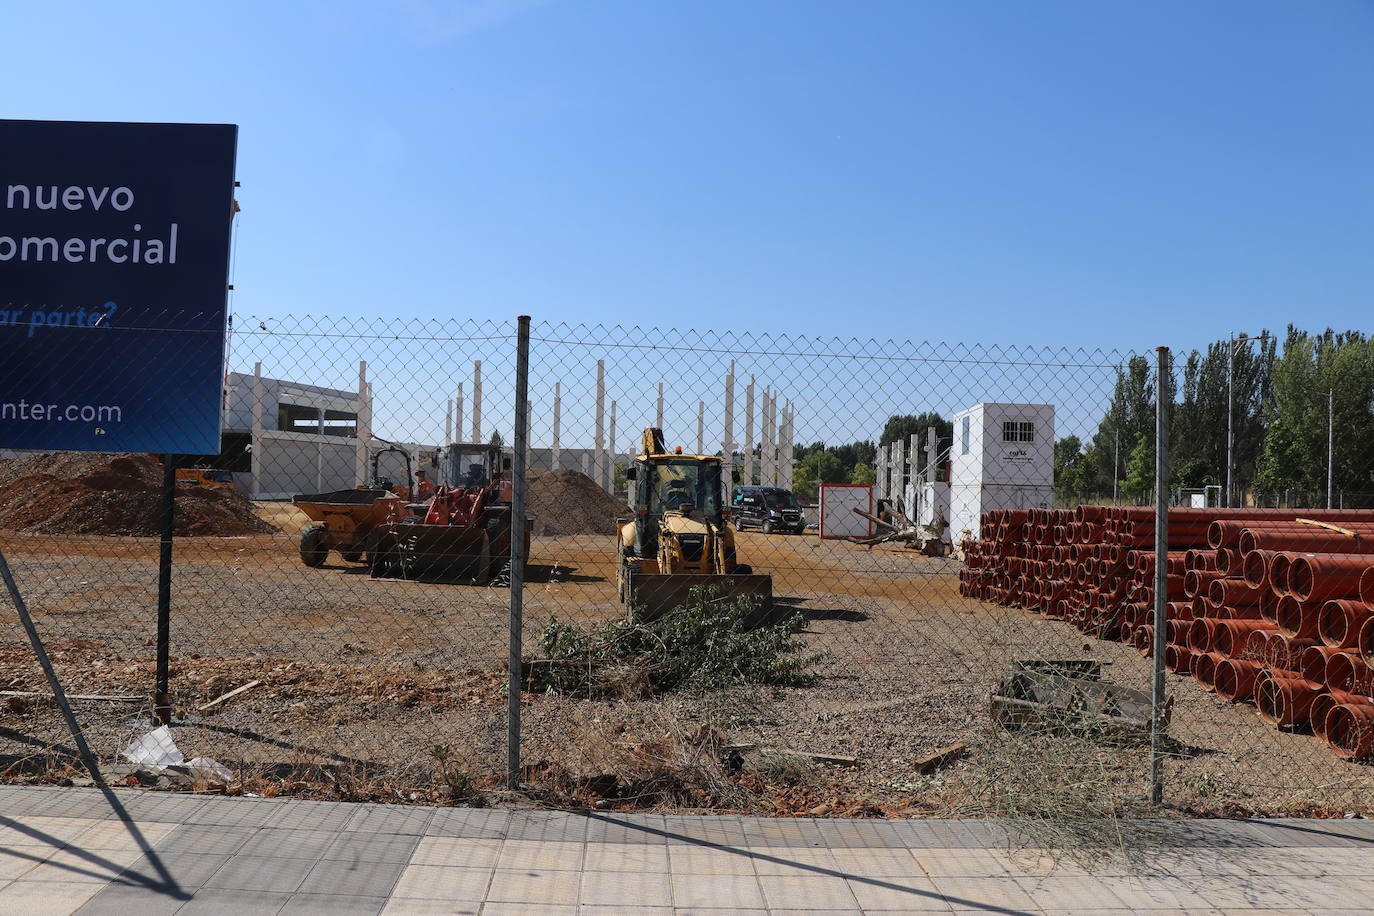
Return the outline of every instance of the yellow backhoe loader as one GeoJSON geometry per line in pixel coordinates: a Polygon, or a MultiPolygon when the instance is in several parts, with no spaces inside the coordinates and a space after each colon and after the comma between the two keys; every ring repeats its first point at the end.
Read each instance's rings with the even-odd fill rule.
{"type": "Polygon", "coordinates": [[[754,573],[750,566],[737,562],[735,532],[725,518],[722,503],[722,459],[716,456],[686,455],[679,448],[670,453],[664,443],[662,431],[653,427],[644,429],[641,452],[626,473],[633,496],[634,516],[619,526],[619,600],[633,608],[638,620],[651,621],[685,603],[690,589],[705,586],[722,599],[754,594],[760,598],[754,625],[773,620],[772,576],[754,573]]]}

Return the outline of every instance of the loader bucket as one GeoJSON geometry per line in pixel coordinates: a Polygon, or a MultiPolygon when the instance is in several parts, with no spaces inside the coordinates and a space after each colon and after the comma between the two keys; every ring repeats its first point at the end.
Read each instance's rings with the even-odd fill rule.
{"type": "Polygon", "coordinates": [[[480,528],[409,523],[382,525],[376,545],[378,557],[372,564],[374,576],[388,575],[409,578],[419,575],[443,579],[469,578],[482,585],[488,582],[492,569],[491,543],[486,531],[480,528]]]}
{"type": "Polygon", "coordinates": [[[748,595],[758,596],[761,600],[755,616],[747,623],[751,628],[780,622],[784,614],[779,614],[773,604],[771,575],[759,574],[706,575],[702,574],[649,574],[627,570],[625,601],[633,610],[635,620],[639,622],[653,622],[670,611],[686,604],[691,590],[704,587],[713,591],[717,598],[728,599],[748,595]]]}

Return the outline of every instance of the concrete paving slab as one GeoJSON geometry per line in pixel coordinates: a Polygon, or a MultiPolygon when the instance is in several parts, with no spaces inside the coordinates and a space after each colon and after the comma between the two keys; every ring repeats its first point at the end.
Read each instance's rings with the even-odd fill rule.
{"type": "Polygon", "coordinates": [[[390,896],[405,868],[403,863],[365,862],[356,862],[344,860],[327,860],[316,863],[299,889],[302,893],[339,894],[354,896],[390,896]]]}
{"type": "Polygon", "coordinates": [[[290,895],[283,893],[218,889],[201,889],[177,912],[179,916],[275,916],[289,899],[290,895]]]}
{"type": "Polygon", "coordinates": [[[236,851],[236,855],[247,856],[272,855],[286,858],[319,860],[327,849],[342,835],[337,831],[266,828],[257,828],[236,851]]]}
{"type": "Polygon", "coordinates": [[[486,898],[493,869],[483,868],[446,867],[431,865],[412,865],[404,868],[392,893],[392,898],[469,900],[479,902],[486,898]]]}
{"type": "Polygon", "coordinates": [[[674,875],[756,875],[754,858],[740,851],[723,848],[700,846],[670,846],[668,850],[671,870],[674,875]]]}
{"type": "Polygon", "coordinates": [[[464,901],[392,897],[387,903],[382,912],[382,916],[478,916],[482,906],[478,901],[464,901]]]}
{"type": "Polygon", "coordinates": [[[627,907],[636,906],[671,907],[673,902],[670,880],[668,874],[643,871],[590,871],[581,877],[580,903],[584,905],[627,907]]]}
{"type": "Polygon", "coordinates": [[[586,848],[583,866],[586,871],[641,871],[667,874],[670,870],[670,855],[667,845],[604,843],[589,843],[586,848]]]}
{"type": "Polygon", "coordinates": [[[77,911],[78,916],[129,916],[133,914],[140,916],[170,916],[182,907],[190,898],[190,893],[175,893],[142,887],[115,884],[101,890],[77,911]]]}
{"type": "Polygon", "coordinates": [[[751,874],[747,875],[715,874],[706,879],[699,875],[673,874],[672,879],[672,890],[674,903],[677,908],[765,908],[765,903],[757,877],[751,874]]]}
{"type": "Polygon", "coordinates": [[[205,881],[204,887],[239,890],[290,893],[299,889],[306,876],[315,865],[315,860],[281,857],[257,856],[234,856],[205,881]]]}
{"type": "Polygon", "coordinates": [[[324,851],[323,858],[329,860],[343,860],[363,862],[407,863],[422,839],[420,835],[398,834],[385,834],[369,835],[354,833],[345,833],[337,837],[324,851]]]}
{"type": "Polygon", "coordinates": [[[754,864],[755,873],[761,876],[776,875],[796,877],[805,876],[839,875],[840,871],[833,852],[825,848],[806,847],[802,848],[778,847],[750,848],[754,864]]]}
{"type": "Polygon", "coordinates": [[[156,851],[156,861],[146,855],[134,861],[119,876],[118,880],[128,885],[160,885],[164,883],[163,869],[169,874],[178,887],[195,889],[202,887],[216,871],[227,863],[231,857],[227,855],[196,853],[184,853],[177,851],[156,851]]]}
{"type": "Polygon", "coordinates": [[[316,894],[294,894],[279,912],[279,916],[351,916],[376,916],[381,913],[387,902],[386,896],[359,896],[316,894]]]}
{"type": "Polygon", "coordinates": [[[888,879],[850,878],[847,882],[861,909],[865,912],[948,912],[951,907],[932,880],[924,878],[892,878],[888,879]]]}
{"type": "Polygon", "coordinates": [[[97,884],[73,882],[29,882],[15,881],[0,889],[0,913],[19,914],[26,916],[65,916],[76,911],[100,891],[101,885],[97,884]]]}
{"type": "Polygon", "coordinates": [[[811,907],[826,909],[845,909],[857,907],[858,902],[846,879],[819,875],[803,876],[761,875],[758,880],[763,893],[765,905],[770,911],[782,908],[798,909],[811,907]]]}
{"type": "Polygon", "coordinates": [[[563,872],[551,870],[505,870],[498,868],[493,873],[487,896],[488,901],[506,903],[576,905],[578,901],[581,874],[574,872],[563,872]]]}

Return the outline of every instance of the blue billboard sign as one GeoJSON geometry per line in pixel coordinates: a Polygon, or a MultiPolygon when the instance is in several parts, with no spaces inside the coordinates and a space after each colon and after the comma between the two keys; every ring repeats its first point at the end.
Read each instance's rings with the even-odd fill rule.
{"type": "Polygon", "coordinates": [[[227,290],[237,128],[231,125],[48,122],[0,120],[0,448],[199,454],[220,453],[227,290]]]}

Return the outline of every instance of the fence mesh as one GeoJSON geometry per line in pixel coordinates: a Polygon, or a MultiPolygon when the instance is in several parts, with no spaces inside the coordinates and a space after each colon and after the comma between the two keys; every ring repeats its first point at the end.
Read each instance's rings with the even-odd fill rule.
{"type": "MultiPolygon", "coordinates": [[[[1153,500],[1153,354],[534,323],[531,330],[526,515],[532,522],[523,589],[522,791],[548,804],[820,815],[1097,815],[1143,809],[1151,791],[1147,720],[1152,661],[1135,648],[1145,579],[1120,564],[1074,582],[1089,545],[1051,532],[1075,508],[1153,500]],[[1117,603],[1095,616],[1050,601],[1109,590],[1117,603]],[[1055,675],[1097,677],[1094,689],[1055,675]]],[[[233,771],[232,791],[420,802],[499,800],[505,781],[516,324],[236,317],[229,347],[222,454],[179,459],[171,628],[172,737],[184,758],[211,757],[233,771]]],[[[160,478],[157,455],[16,455],[0,462],[0,541],[91,743],[114,779],[193,785],[206,771],[152,773],[119,753],[153,728],[160,478]]],[[[1226,703],[1185,674],[1172,674],[1166,800],[1206,812],[1335,810],[1369,804],[1374,780],[1365,764],[1340,759],[1308,730],[1267,726],[1246,702],[1226,703]]],[[[76,777],[70,742],[21,629],[3,631],[1,750],[7,779],[48,780],[76,777]]],[[[1180,362],[1170,389],[1194,426],[1175,420],[1174,461],[1203,453],[1187,443],[1215,439],[1180,362]]],[[[1173,476],[1181,498],[1224,481],[1224,468],[1173,476]]],[[[1245,424],[1244,480],[1247,490],[1267,459],[1245,424]]],[[[1235,408],[1264,429],[1262,392],[1235,408]]]]}

